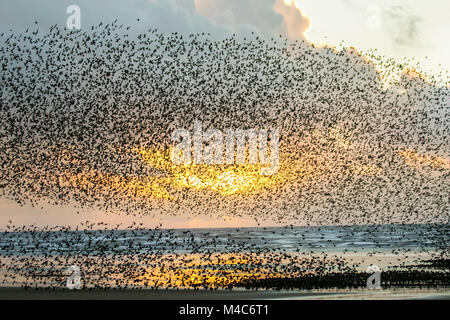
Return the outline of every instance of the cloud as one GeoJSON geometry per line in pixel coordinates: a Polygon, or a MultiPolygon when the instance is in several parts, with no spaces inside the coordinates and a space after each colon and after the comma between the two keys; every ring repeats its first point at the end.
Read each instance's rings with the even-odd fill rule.
{"type": "Polygon", "coordinates": [[[266,35],[276,35],[281,34],[291,39],[305,39],[304,33],[307,29],[310,23],[308,18],[304,16],[294,1],[285,2],[284,0],[250,0],[246,1],[236,0],[195,0],[195,8],[198,13],[215,21],[218,25],[234,31],[247,28],[254,29],[266,35]]]}
{"type": "Polygon", "coordinates": [[[273,33],[278,30],[283,23],[283,17],[278,14],[274,11],[274,4],[275,0],[250,0],[246,1],[236,0],[195,0],[196,12],[213,20],[218,24],[232,30],[237,30],[241,28],[250,27],[265,33],[273,33]]]}
{"type": "MultiPolygon", "coordinates": [[[[80,0],[75,3],[80,6],[81,12],[82,30],[102,22],[107,23],[116,19],[122,23],[133,26],[134,32],[143,32],[150,28],[157,28],[163,32],[181,32],[186,34],[203,32],[207,31],[217,38],[237,33],[246,34],[250,31],[270,37],[281,34],[293,39],[304,38],[303,33],[309,24],[309,20],[303,15],[293,2],[288,4],[281,0],[185,0],[131,0],[127,1],[113,0],[100,0],[96,1],[80,0]]],[[[38,21],[38,28],[44,31],[54,24],[64,26],[67,18],[66,8],[75,2],[71,0],[38,0],[36,1],[7,1],[3,6],[0,16],[0,30],[3,32],[11,29],[15,31],[22,31],[30,27],[35,27],[34,21],[38,21]]]]}
{"type": "MultiPolygon", "coordinates": [[[[174,32],[195,33],[208,30],[218,35],[226,34],[226,30],[216,26],[214,22],[198,14],[187,7],[179,5],[175,0],[131,0],[127,1],[113,0],[101,0],[95,1],[79,0],[75,3],[81,8],[81,24],[82,30],[86,30],[93,26],[97,25],[101,22],[106,23],[111,22],[117,19],[120,23],[133,27],[134,32],[144,32],[150,28],[157,28],[163,32],[174,32]]],[[[38,22],[37,27],[44,31],[48,30],[49,26],[54,25],[65,26],[67,17],[66,8],[75,2],[70,0],[39,0],[35,1],[6,1],[0,13],[0,31],[7,31],[11,29],[16,32],[35,26],[34,21],[38,22]]]]}
{"type": "Polygon", "coordinates": [[[409,8],[400,5],[396,5],[391,7],[384,12],[383,15],[386,20],[385,26],[385,30],[389,33],[394,44],[398,46],[415,46],[420,45],[421,40],[420,37],[420,28],[421,18],[413,14],[409,8]]]}
{"type": "Polygon", "coordinates": [[[290,39],[305,39],[305,33],[309,27],[310,21],[301,11],[296,5],[295,1],[291,0],[287,3],[283,0],[278,0],[274,7],[276,12],[280,13],[284,19],[283,24],[284,34],[290,39]]]}

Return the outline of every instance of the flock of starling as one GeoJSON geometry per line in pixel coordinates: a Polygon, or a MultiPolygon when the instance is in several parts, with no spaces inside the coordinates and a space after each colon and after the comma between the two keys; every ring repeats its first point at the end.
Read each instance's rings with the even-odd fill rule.
{"type": "MultiPolygon", "coordinates": [[[[260,221],[269,220],[280,224],[331,225],[438,224],[443,232],[436,235],[440,254],[446,256],[448,249],[448,225],[450,214],[450,88],[447,80],[425,76],[411,68],[371,52],[364,55],[353,48],[338,49],[283,38],[269,39],[254,35],[212,39],[209,34],[163,34],[154,28],[136,36],[130,35],[130,28],[115,21],[79,31],[68,31],[53,25],[47,32],[29,29],[21,33],[1,33],[0,38],[0,196],[24,205],[45,206],[70,206],[80,210],[93,208],[128,215],[247,217],[260,221]],[[276,175],[261,177],[248,165],[204,165],[179,168],[170,163],[171,133],[183,127],[192,131],[195,120],[201,120],[205,129],[278,129],[280,133],[280,169],[276,175]],[[203,186],[208,179],[222,185],[220,190],[203,186]]],[[[300,259],[296,252],[250,248],[242,242],[237,246],[227,238],[225,257],[214,251],[221,241],[214,239],[199,243],[187,236],[181,244],[169,229],[144,232],[137,226],[111,234],[111,240],[99,230],[95,238],[88,227],[78,233],[62,227],[58,230],[29,228],[5,230],[1,235],[2,265],[29,286],[39,285],[50,286],[61,285],[62,270],[69,264],[80,264],[98,286],[130,287],[218,287],[251,286],[262,279],[270,286],[280,282],[266,280],[303,276],[342,273],[358,274],[354,266],[347,266],[337,257],[323,255],[300,259]],[[17,247],[13,235],[21,231],[31,249],[39,247],[39,237],[58,241],[57,253],[51,247],[39,248],[45,255],[28,255],[26,245],[17,247]],[[134,242],[121,241],[130,231],[135,237],[148,235],[150,244],[136,247],[134,242]],[[186,244],[189,254],[176,252],[186,244]],[[56,272],[56,280],[51,282],[49,272],[56,272]],[[114,252],[124,245],[127,251],[114,252]]],[[[443,274],[448,285],[448,270],[443,274]]]]}

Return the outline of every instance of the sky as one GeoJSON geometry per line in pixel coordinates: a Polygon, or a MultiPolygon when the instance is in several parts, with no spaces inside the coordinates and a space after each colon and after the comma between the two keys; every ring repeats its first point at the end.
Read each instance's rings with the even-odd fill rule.
{"type": "Polygon", "coordinates": [[[405,57],[414,59],[421,63],[423,70],[437,75],[442,68],[448,71],[450,67],[450,45],[448,33],[450,29],[450,21],[447,14],[450,9],[450,2],[443,0],[433,0],[429,1],[417,0],[404,1],[399,0],[295,0],[298,6],[311,21],[310,27],[306,33],[306,37],[313,42],[326,43],[338,46],[343,40],[346,45],[353,45],[359,50],[377,49],[383,55],[401,60],[405,57]],[[378,18],[378,23],[370,23],[378,18]]]}
{"type": "MultiPolygon", "coordinates": [[[[36,25],[45,32],[53,24],[64,25],[68,16],[66,9],[68,5],[77,4],[81,10],[81,28],[86,29],[103,21],[119,20],[134,27],[131,32],[139,32],[152,27],[165,32],[199,33],[210,32],[213,38],[219,39],[235,33],[243,37],[254,32],[266,38],[276,37],[280,34],[290,39],[306,40],[312,43],[325,44],[338,47],[342,45],[353,46],[360,51],[376,49],[380,54],[398,59],[412,58],[420,62],[420,69],[437,75],[442,71],[450,70],[450,43],[448,39],[450,2],[442,0],[393,0],[290,0],[132,0],[128,1],[110,0],[93,1],[55,0],[1,0],[0,21],[0,32],[21,32],[36,25]],[[142,22],[136,25],[136,18],[142,22]]],[[[67,224],[73,225],[85,220],[114,223],[123,222],[125,217],[92,209],[76,214],[72,207],[47,207],[43,210],[26,205],[22,207],[10,200],[0,198],[0,228],[12,219],[16,224],[62,225],[67,224]]],[[[165,227],[230,227],[255,225],[255,221],[247,217],[232,217],[216,220],[208,216],[191,218],[187,217],[163,217],[156,218],[138,216],[125,219],[125,223],[135,221],[142,222],[148,227],[162,222],[165,227]]],[[[269,221],[262,224],[270,225],[274,223],[269,221]]]]}
{"type": "Polygon", "coordinates": [[[82,26],[87,27],[100,21],[107,21],[117,19],[132,24],[138,17],[148,26],[157,27],[165,32],[180,31],[188,33],[207,31],[218,37],[234,32],[242,32],[255,31],[267,35],[283,34],[289,38],[305,38],[314,43],[326,43],[339,47],[342,42],[347,46],[352,45],[359,50],[377,49],[381,54],[398,59],[413,58],[420,62],[423,70],[438,74],[441,67],[450,70],[448,32],[450,25],[449,15],[450,3],[444,0],[293,0],[227,0],[133,0],[129,1],[113,0],[106,1],[38,0],[34,1],[22,0],[1,0],[0,30],[23,30],[33,25],[34,20],[38,20],[40,25],[44,27],[54,24],[64,25],[67,18],[66,8],[72,3],[80,6],[82,17],[82,26]]]}

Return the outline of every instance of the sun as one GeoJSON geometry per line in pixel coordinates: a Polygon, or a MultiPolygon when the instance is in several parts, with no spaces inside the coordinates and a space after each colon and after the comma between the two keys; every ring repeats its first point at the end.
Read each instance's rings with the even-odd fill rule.
{"type": "Polygon", "coordinates": [[[166,171],[169,177],[171,186],[180,189],[207,190],[223,195],[244,194],[252,193],[275,184],[276,176],[265,176],[260,173],[261,165],[252,165],[248,164],[242,165],[217,165],[199,164],[187,163],[189,164],[176,165],[170,161],[170,154],[171,150],[151,149],[140,149],[139,151],[144,162],[153,167],[166,171]]]}
{"type": "Polygon", "coordinates": [[[231,171],[228,171],[220,174],[216,177],[217,182],[212,186],[212,189],[217,191],[222,194],[234,194],[240,190],[245,191],[243,190],[248,190],[252,183],[255,179],[251,177],[239,175],[231,171]]]}

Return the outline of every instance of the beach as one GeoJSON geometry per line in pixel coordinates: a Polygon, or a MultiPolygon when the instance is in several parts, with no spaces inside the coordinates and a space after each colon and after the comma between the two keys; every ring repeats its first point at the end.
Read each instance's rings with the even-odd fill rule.
{"type": "Polygon", "coordinates": [[[448,243],[447,225],[418,225],[412,226],[307,227],[279,228],[171,230],[68,230],[4,232],[0,236],[0,279],[3,295],[32,296],[40,292],[44,296],[83,296],[139,297],[139,292],[150,299],[172,296],[176,298],[189,299],[211,295],[217,299],[240,298],[313,298],[342,296],[346,298],[385,298],[406,297],[423,297],[423,290],[430,290],[429,295],[445,293],[449,286],[449,261],[445,250],[439,248],[448,243]],[[372,268],[379,268],[379,283],[386,291],[374,291],[364,292],[368,279],[374,275],[372,268]],[[75,278],[81,291],[64,291],[63,289],[75,285],[75,278]],[[413,292],[413,287],[420,291],[413,292]]]}
{"type": "Polygon", "coordinates": [[[59,299],[102,300],[274,300],[363,300],[398,299],[417,299],[424,300],[429,299],[450,300],[450,289],[446,288],[434,288],[430,289],[406,288],[372,290],[363,289],[357,290],[291,290],[287,291],[261,290],[256,291],[254,290],[178,290],[115,290],[111,289],[105,290],[71,290],[65,289],[47,290],[43,290],[16,288],[0,288],[0,299],[52,300],[59,299]]]}

